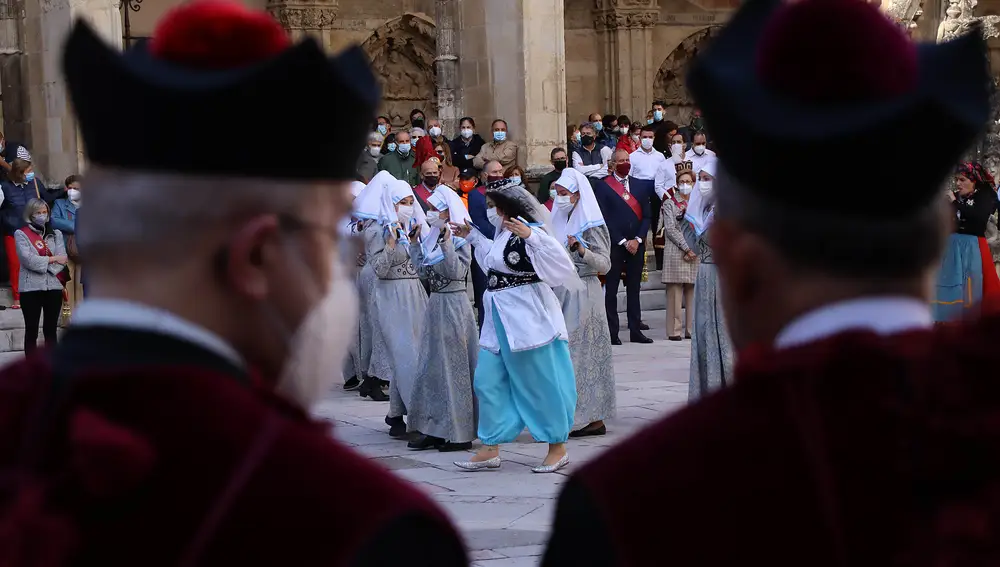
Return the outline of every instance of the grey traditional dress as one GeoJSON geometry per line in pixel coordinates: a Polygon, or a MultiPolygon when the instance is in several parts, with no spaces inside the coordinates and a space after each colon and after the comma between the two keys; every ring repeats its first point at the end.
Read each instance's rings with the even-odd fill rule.
{"type": "Polygon", "coordinates": [[[399,417],[405,414],[409,403],[417,367],[422,322],[427,303],[427,295],[418,277],[417,271],[410,259],[406,242],[398,242],[392,250],[386,244],[387,231],[380,225],[374,223],[364,230],[368,264],[377,278],[373,287],[368,307],[372,333],[372,349],[368,374],[390,382],[390,400],[389,417],[399,417]]]}
{"type": "Polygon", "coordinates": [[[694,400],[707,394],[716,389],[731,384],[732,379],[734,358],[731,344],[725,322],[718,285],[718,276],[711,249],[707,241],[708,232],[703,233],[700,237],[696,236],[694,229],[688,225],[683,228],[690,248],[698,253],[700,263],[695,284],[694,333],[692,339],[690,365],[689,400],[694,400]]]}
{"type": "MultiPolygon", "coordinates": [[[[454,238],[438,241],[445,259],[430,266],[421,266],[418,270],[421,278],[429,283],[431,293],[428,301],[419,342],[419,363],[410,401],[407,405],[409,430],[440,438],[452,443],[467,443],[477,438],[473,383],[478,351],[478,326],[467,294],[466,279],[471,262],[471,246],[463,242],[457,250],[454,238]]],[[[420,243],[411,244],[410,254],[415,264],[422,264],[423,256],[420,243]]]]}
{"type": "MultiPolygon", "coordinates": [[[[370,300],[374,284],[377,278],[367,262],[367,256],[363,249],[359,251],[349,245],[354,239],[345,239],[345,244],[342,250],[345,260],[355,262],[358,270],[356,282],[358,290],[359,304],[358,333],[353,338],[354,342],[349,355],[345,361],[344,372],[345,379],[354,376],[362,380],[368,376],[372,347],[371,324],[368,319],[369,313],[368,304],[370,300]]],[[[354,230],[363,235],[365,227],[373,222],[366,221],[355,225],[354,230]]]]}
{"type": "Polygon", "coordinates": [[[577,402],[574,420],[575,428],[615,417],[616,407],[615,382],[612,348],[605,306],[605,295],[597,275],[606,273],[610,268],[610,236],[606,225],[585,229],[583,236],[589,247],[582,259],[578,252],[570,250],[569,254],[585,287],[581,290],[569,291],[561,287],[553,289],[560,300],[569,336],[569,346],[576,380],[577,402]]]}
{"type": "Polygon", "coordinates": [[[694,284],[697,277],[699,261],[689,262],[684,260],[685,253],[691,249],[681,227],[689,223],[683,220],[676,220],[684,213],[671,196],[663,199],[661,210],[661,221],[663,225],[665,237],[665,242],[663,258],[663,269],[661,273],[661,282],[667,284],[694,284]]]}

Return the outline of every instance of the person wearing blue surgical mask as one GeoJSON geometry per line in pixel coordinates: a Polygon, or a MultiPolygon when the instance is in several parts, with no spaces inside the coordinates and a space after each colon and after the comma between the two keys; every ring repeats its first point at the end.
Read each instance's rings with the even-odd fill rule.
{"type": "Polygon", "coordinates": [[[495,119],[491,126],[491,142],[484,145],[473,160],[473,166],[480,170],[490,161],[499,161],[506,170],[517,162],[518,145],[508,139],[508,125],[504,119],[495,119]]]}
{"type": "Polygon", "coordinates": [[[377,119],[376,131],[381,134],[383,138],[387,136],[392,132],[392,128],[391,123],[388,117],[384,116],[379,116],[377,119]]]}
{"type": "Polygon", "coordinates": [[[655,123],[659,123],[664,120],[665,112],[665,103],[661,101],[656,101],[652,104],[653,118],[655,123]]]}
{"type": "Polygon", "coordinates": [[[404,131],[395,134],[395,148],[381,157],[378,162],[378,171],[387,171],[395,178],[407,182],[411,187],[416,185],[419,181],[419,170],[414,167],[415,159],[415,152],[412,146],[410,133],[404,131]]]}
{"type": "Polygon", "coordinates": [[[40,198],[47,202],[53,197],[42,182],[36,178],[29,153],[23,147],[18,149],[18,157],[12,161],[10,174],[0,182],[3,194],[3,201],[0,205],[0,222],[2,226],[13,297],[12,309],[20,309],[20,292],[18,280],[20,269],[14,237],[16,231],[27,225],[24,214],[25,207],[30,200],[40,198]]]}

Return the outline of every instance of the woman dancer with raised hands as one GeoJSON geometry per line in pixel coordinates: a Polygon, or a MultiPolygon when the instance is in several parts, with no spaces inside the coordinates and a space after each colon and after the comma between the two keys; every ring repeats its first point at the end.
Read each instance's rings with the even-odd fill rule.
{"type": "Polygon", "coordinates": [[[474,386],[479,404],[478,435],[484,446],[471,460],[454,463],[461,469],[474,471],[500,468],[499,444],[512,442],[527,427],[535,439],[550,444],[544,462],[531,470],[538,473],[554,473],[570,462],[564,445],[572,428],[577,395],[566,327],[559,301],[551,287],[581,288],[582,284],[566,250],[551,234],[548,212],[527,190],[509,180],[500,180],[489,184],[486,191],[488,217],[497,230],[494,240],[488,239],[469,224],[452,224],[453,231],[474,245],[478,264],[487,274],[487,290],[483,299],[486,316],[482,330],[474,386]]]}
{"type": "Polygon", "coordinates": [[[427,214],[430,231],[426,236],[412,235],[410,247],[410,256],[421,278],[430,283],[430,294],[420,336],[418,368],[408,409],[407,425],[410,432],[421,432],[421,436],[411,441],[407,446],[413,450],[437,449],[443,452],[468,450],[476,436],[476,426],[473,381],[478,349],[478,326],[468,295],[466,281],[472,258],[471,246],[466,239],[453,235],[447,223],[471,224],[471,218],[458,194],[445,185],[439,185],[428,199],[430,209],[427,214]]]}
{"type": "Polygon", "coordinates": [[[555,237],[566,248],[584,285],[580,290],[571,291],[561,287],[554,289],[562,304],[562,309],[570,336],[569,345],[574,368],[578,396],[575,422],[581,428],[570,433],[570,437],[602,436],[607,432],[604,420],[614,417],[616,409],[615,380],[611,339],[609,334],[604,292],[598,277],[610,270],[610,235],[593,189],[587,177],[578,170],[567,168],[553,184],[556,194],[552,215],[552,224],[555,237]]]}
{"type": "Polygon", "coordinates": [[[429,233],[422,208],[414,206],[415,197],[408,183],[396,179],[382,183],[380,193],[365,196],[364,202],[357,207],[355,214],[374,218],[374,222],[364,230],[367,260],[377,278],[367,307],[372,328],[372,351],[368,373],[390,382],[389,392],[390,402],[389,412],[385,421],[390,427],[389,435],[395,438],[405,438],[406,427],[403,417],[409,404],[417,367],[421,328],[427,303],[427,295],[419,279],[416,267],[409,255],[408,238],[412,235],[429,233]]]}

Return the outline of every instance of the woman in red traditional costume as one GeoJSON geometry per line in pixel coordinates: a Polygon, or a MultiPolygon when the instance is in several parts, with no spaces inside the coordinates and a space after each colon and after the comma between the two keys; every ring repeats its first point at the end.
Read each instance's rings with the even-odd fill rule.
{"type": "Polygon", "coordinates": [[[985,302],[1000,300],[1000,279],[993,267],[992,254],[985,236],[989,218],[997,210],[997,196],[993,188],[995,184],[992,175],[978,162],[967,162],[960,165],[955,175],[955,187],[946,192],[954,222],[954,231],[950,236],[938,275],[934,311],[935,320],[939,322],[954,321],[985,302]]]}

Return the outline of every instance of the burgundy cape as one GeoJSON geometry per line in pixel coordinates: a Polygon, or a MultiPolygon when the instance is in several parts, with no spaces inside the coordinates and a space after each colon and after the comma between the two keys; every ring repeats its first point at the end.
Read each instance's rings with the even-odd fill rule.
{"type": "Polygon", "coordinates": [[[671,415],[579,470],[567,484],[561,496],[545,566],[844,566],[1000,566],[1000,378],[997,354],[1000,343],[1000,318],[993,317],[977,322],[881,337],[865,332],[848,332],[789,350],[753,349],[740,354],[735,385],[671,415]]]}
{"type": "Polygon", "coordinates": [[[330,438],[326,428],[282,401],[253,388],[245,373],[198,346],[164,335],[110,328],[70,329],[55,352],[41,352],[0,372],[0,564],[21,567],[54,567],[58,565],[144,566],[249,565],[271,566],[440,565],[466,565],[463,546],[443,514],[421,493],[330,438]]]}

